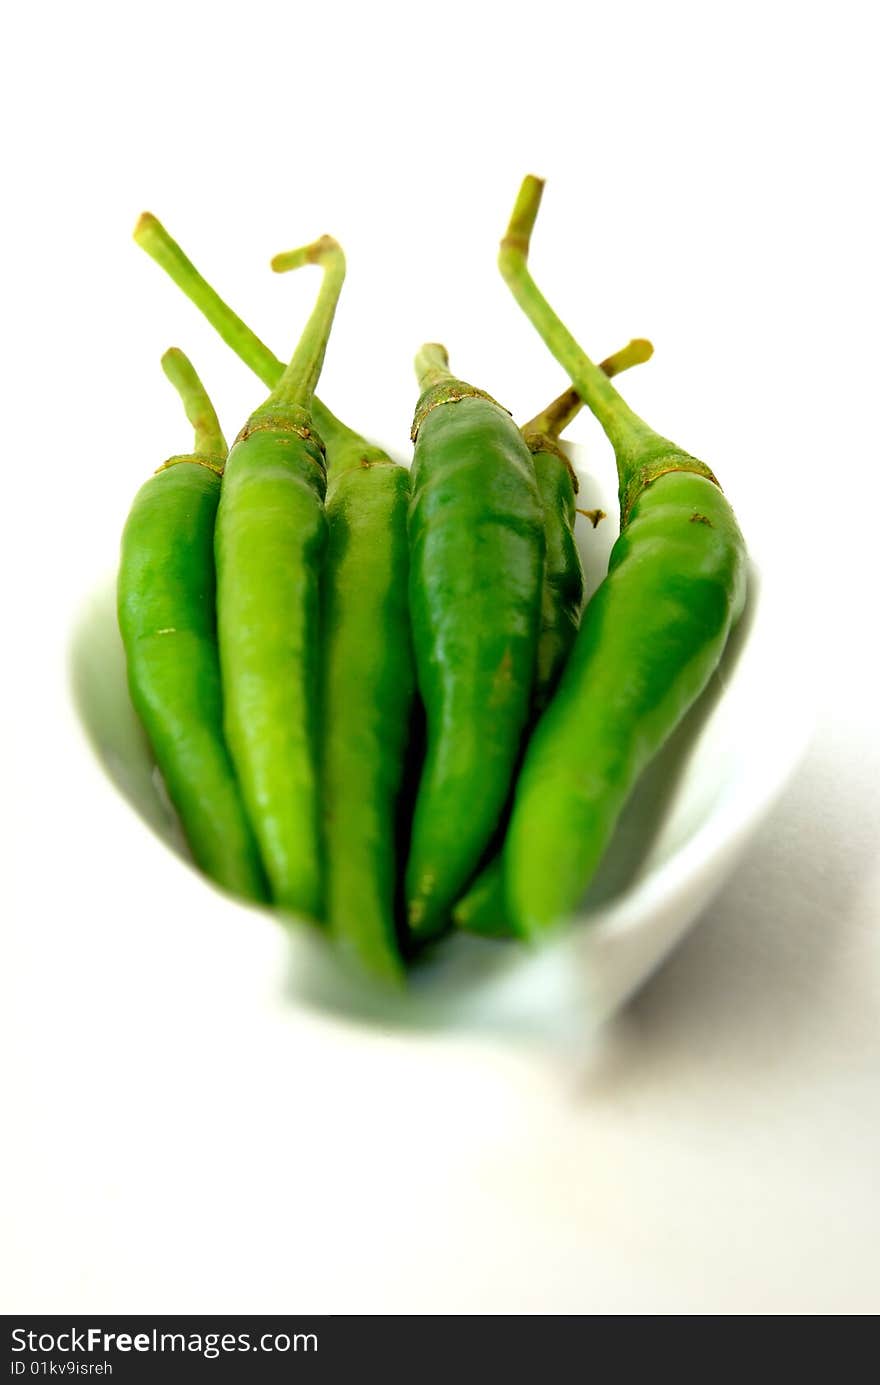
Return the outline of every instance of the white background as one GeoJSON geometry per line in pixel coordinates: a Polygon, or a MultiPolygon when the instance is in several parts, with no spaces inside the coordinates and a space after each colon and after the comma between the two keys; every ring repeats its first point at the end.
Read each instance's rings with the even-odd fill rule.
{"type": "MultiPolygon", "coordinates": [[[[224,20],[217,5],[108,6],[36,4],[4,20],[2,588],[2,1050],[6,1072],[2,1307],[7,1311],[350,1311],[868,1314],[879,1309],[880,1013],[880,745],[876,670],[878,566],[876,78],[868,5],[804,3],[438,6],[246,4],[224,20]],[[154,210],[281,356],[290,351],[316,287],[309,273],[274,280],[269,255],[329,230],[345,243],[350,270],[320,392],[336,409],[404,457],[415,390],[410,357],[422,339],[445,340],[455,368],[528,417],[559,388],[559,371],[511,302],[493,262],[519,179],[530,170],[549,180],[532,252],[536,275],[589,349],[600,356],[637,334],[653,337],[656,359],[626,380],[626,396],[655,426],[712,463],[732,499],[754,515],[753,536],[802,572],[813,640],[791,642],[818,725],[810,752],[740,869],[675,956],[598,1043],[425,1030],[404,1035],[304,1011],[284,995],[282,950],[274,929],[215,899],[147,834],[105,779],[80,737],[67,692],[66,654],[77,606],[114,563],[117,537],[135,487],[188,436],[157,359],[172,342],[191,352],[233,435],[261,393],[129,238],[138,211],[154,210]],[[254,932],[248,972],[239,971],[243,927],[254,932]]],[[[572,436],[603,448],[592,422],[579,419],[572,436]]]]}

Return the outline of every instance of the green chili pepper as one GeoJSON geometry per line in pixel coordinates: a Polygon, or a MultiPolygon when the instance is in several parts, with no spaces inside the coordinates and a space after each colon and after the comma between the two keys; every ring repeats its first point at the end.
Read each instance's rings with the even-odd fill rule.
{"type": "Polygon", "coordinates": [[[610,557],[609,573],[589,605],[557,692],[536,728],[524,760],[503,852],[504,892],[511,918],[524,935],[536,936],[570,915],[586,890],[639,775],[705,687],[721,657],[731,628],[743,611],[746,592],[746,550],[735,518],[710,468],[649,428],[624,402],[613,385],[585,355],[538,290],[527,269],[527,254],[543,186],[539,179],[525,179],[498,257],[502,275],[519,303],[603,427],[615,450],[619,480],[622,530],[610,557]]]}
{"type": "MultiPolygon", "coordinates": [[[[545,558],[533,709],[538,713],[550,700],[578,629],[583,602],[584,582],[583,568],[574,534],[578,481],[570,462],[557,442],[565,421],[551,417],[556,401],[546,412],[522,428],[524,439],[533,455],[541,502],[545,535],[545,558]]],[[[592,516],[594,527],[604,515],[596,510],[592,516]]]]}
{"type": "MultiPolygon", "coordinates": [[[[522,427],[523,438],[533,455],[541,500],[545,534],[545,558],[534,706],[537,714],[548,704],[571,649],[580,623],[584,586],[583,569],[574,533],[578,479],[559,443],[559,437],[583,405],[579,395],[569,387],[543,412],[522,427]]],[[[650,359],[654,348],[646,339],[636,339],[601,363],[599,367],[609,378],[650,359]]],[[[595,527],[604,516],[602,510],[581,511],[595,527]]]]}
{"type": "Polygon", "coordinates": [[[227,448],[214,410],[195,371],[183,353],[173,348],[162,359],[163,369],[180,394],[195,430],[194,453],[171,458],[137,493],[123,533],[118,583],[118,612],[132,700],[149,737],[164,780],[197,864],[222,887],[256,901],[266,900],[266,886],[254,838],[246,818],[222,729],[222,697],[216,633],[213,539],[227,448]]]}
{"type": "Polygon", "coordinates": [[[290,363],[265,404],[251,415],[228,456],[218,513],[215,542],[218,591],[218,636],[224,690],[226,735],[276,904],[301,916],[319,918],[322,900],[317,762],[319,572],[327,538],[323,501],[326,483],[323,445],[312,425],[311,404],[345,271],[344,257],[335,240],[325,237],[287,257],[287,263],[317,263],[325,270],[316,305],[290,363]]]}
{"type": "MultiPolygon", "coordinates": [[[[326,448],[328,543],[322,583],[320,670],[320,781],[325,869],[325,913],[331,932],[374,973],[396,980],[402,972],[395,925],[397,864],[396,819],[404,774],[414,691],[414,677],[407,595],[408,553],[406,531],[410,473],[337,419],[315,396],[312,415],[326,448]]],[[[235,352],[272,389],[285,367],[215,292],[155,218],[147,214],[139,221],[135,238],[186,293],[235,352]]],[[[284,269],[285,257],[277,257],[275,268],[284,269]]]]}
{"type": "MultiPolygon", "coordinates": [[[[576,513],[583,513],[595,527],[604,515],[601,510],[577,511],[578,478],[557,439],[583,406],[580,397],[571,387],[521,429],[525,441],[533,455],[542,506],[545,536],[545,557],[533,716],[537,717],[550,700],[570,652],[579,626],[583,602],[584,574],[574,532],[576,513]]],[[[509,936],[515,933],[504,907],[500,854],[496,853],[453,910],[453,922],[461,928],[488,936],[509,936]]],[[[653,346],[645,339],[636,339],[601,363],[600,369],[610,377],[651,358],[653,346]]]]}
{"type": "Polygon", "coordinates": [[[544,533],[534,463],[521,435],[507,412],[481,391],[451,376],[444,348],[429,344],[420,351],[416,365],[422,391],[412,428],[415,445],[410,513],[410,606],[418,683],[427,714],[427,751],[416,802],[406,880],[409,923],[416,937],[426,939],[445,927],[451,907],[477,868],[503,812],[529,711],[534,680],[544,554],[544,533]]]}
{"type": "Polygon", "coordinates": [[[409,474],[376,447],[342,445],[329,452],[327,510],[329,536],[323,588],[322,707],[324,717],[321,760],[324,839],[327,862],[327,915],[332,930],[368,969],[393,980],[402,974],[395,922],[398,871],[397,814],[403,785],[415,686],[407,591],[409,474]]]}
{"type": "MultiPolygon", "coordinates": [[[[403,781],[415,685],[407,595],[409,472],[334,419],[327,436],[328,478],[327,498],[328,544],[322,595],[321,705],[323,731],[320,756],[328,922],[336,937],[371,971],[395,982],[403,977],[395,924],[395,901],[397,889],[396,812],[403,781]]],[[[290,267],[282,256],[272,262],[276,271],[290,267]]]]}

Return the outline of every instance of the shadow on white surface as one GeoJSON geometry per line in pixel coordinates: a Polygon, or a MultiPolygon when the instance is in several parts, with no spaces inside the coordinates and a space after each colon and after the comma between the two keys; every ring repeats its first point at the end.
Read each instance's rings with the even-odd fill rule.
{"type": "MultiPolygon", "coordinates": [[[[703,1063],[723,1058],[726,1074],[738,1070],[751,1089],[762,1070],[789,1062],[794,1051],[812,1047],[821,1063],[821,1036],[833,1028],[839,1062],[841,1039],[864,1052],[876,1043],[876,1035],[865,1033],[866,1007],[853,1006],[853,995],[861,990],[857,959],[864,956],[864,925],[858,921],[860,900],[880,870],[876,828],[862,819],[866,795],[852,757],[836,755],[833,747],[815,741],[805,761],[751,845],[747,870],[733,874],[707,909],[691,935],[653,980],[634,1000],[620,1023],[619,1037],[636,1050],[640,1082],[655,1068],[678,1064],[686,1052],[698,1052],[703,1063]]],[[[875,984],[869,969],[864,984],[875,984]]],[[[621,1077],[615,1062],[615,1087],[621,1077]]]]}

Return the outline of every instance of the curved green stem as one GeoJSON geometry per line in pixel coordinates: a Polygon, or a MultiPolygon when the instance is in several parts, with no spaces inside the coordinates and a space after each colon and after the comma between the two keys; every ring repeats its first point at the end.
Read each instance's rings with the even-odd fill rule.
{"type": "Polygon", "coordinates": [[[423,394],[428,389],[454,378],[449,367],[449,360],[446,347],[439,343],[424,343],[415,357],[415,368],[420,390],[423,394]]]}
{"type": "MultiPolygon", "coordinates": [[[[522,433],[543,434],[556,441],[583,406],[583,400],[572,386],[560,394],[543,412],[522,426],[522,433]]],[[[654,350],[652,343],[646,339],[633,339],[624,347],[601,362],[598,368],[610,378],[650,359],[654,350]]]]}
{"type": "Polygon", "coordinates": [[[195,431],[194,455],[224,457],[228,450],[215,410],[200,378],[185,353],[178,348],[172,347],[161,357],[161,364],[165,374],[181,398],[187,417],[195,431]]]}
{"type": "Polygon", "coordinates": [[[645,484],[643,466],[646,461],[659,463],[659,458],[674,457],[689,461],[688,454],[650,428],[625,402],[605,374],[585,353],[538,289],[527,268],[530,240],[543,190],[543,180],[528,175],[523,182],[504,238],[501,243],[498,261],[501,273],[517,302],[568,375],[579,395],[597,417],[615,450],[623,509],[627,513],[635,495],[645,484]]]}
{"type": "Polygon", "coordinates": [[[314,308],[288,365],[267,401],[269,405],[297,406],[310,412],[314,392],[320,375],[328,340],[345,275],[345,259],[341,246],[331,237],[325,235],[308,245],[275,257],[271,268],[281,271],[307,264],[317,264],[324,270],[323,280],[314,308]]]}
{"type": "Polygon", "coordinates": [[[145,211],[140,217],[134,231],[135,242],[150,255],[195,305],[227,344],[270,389],[274,388],[284,371],[284,365],[219,296],[203,277],[155,216],[145,211]]]}
{"type": "MultiPolygon", "coordinates": [[[[274,389],[284,373],[285,365],[228,305],[205,279],[158,219],[146,211],[140,217],[134,230],[134,239],[168,275],[194,304],[224,341],[269,389],[274,389]]],[[[312,399],[313,422],[326,445],[331,446],[333,438],[355,443],[361,437],[334,416],[316,396],[312,399]]]]}

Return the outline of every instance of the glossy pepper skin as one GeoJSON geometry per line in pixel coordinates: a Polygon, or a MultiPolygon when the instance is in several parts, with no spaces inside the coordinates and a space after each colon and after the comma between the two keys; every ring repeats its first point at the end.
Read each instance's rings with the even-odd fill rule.
{"type": "Polygon", "coordinates": [[[217,518],[215,548],[218,595],[218,636],[225,701],[225,732],[249,817],[256,832],[275,904],[313,920],[322,909],[317,768],[319,572],[327,536],[323,502],[326,483],[323,450],[303,412],[276,407],[254,415],[229,454],[217,518]]]}
{"type": "MultiPolygon", "coordinates": [[[[570,652],[580,623],[584,588],[583,567],[574,534],[577,482],[570,463],[552,437],[524,429],[524,439],[533,456],[544,524],[545,553],[532,714],[536,718],[551,699],[570,652]]],[[[500,854],[494,854],[453,909],[453,922],[457,927],[489,937],[508,937],[516,934],[505,905],[500,854]]]]}
{"type": "Polygon", "coordinates": [[[327,502],[328,544],[322,598],[321,700],[322,711],[321,764],[323,828],[326,863],[326,912],[331,931],[368,971],[394,982],[403,976],[395,915],[398,871],[396,824],[410,734],[415,685],[408,602],[408,540],[409,472],[355,436],[330,435],[327,502]]]}
{"type": "Polygon", "coordinates": [[[580,623],[584,591],[584,572],[575,536],[577,482],[570,463],[551,438],[529,433],[525,439],[533,455],[544,523],[545,543],[545,562],[542,586],[541,616],[537,652],[534,708],[538,714],[549,702],[571,649],[580,623]]]}
{"type": "MultiPolygon", "coordinates": [[[[170,797],[198,866],[224,889],[257,902],[267,899],[266,885],[253,833],[247,820],[222,729],[222,700],[216,629],[213,539],[226,449],[217,429],[220,447],[172,459],[142,487],[134,501],[123,533],[117,591],[119,623],[125,650],[131,699],[148,735],[170,797]]],[[[168,354],[162,364],[192,372],[180,352],[168,354]]]]}
{"type": "Polygon", "coordinates": [[[215,545],[218,591],[218,637],[225,701],[226,736],[276,905],[302,918],[320,919],[323,893],[318,775],[318,719],[319,577],[326,541],[324,448],[312,425],[311,406],[346,268],[341,248],[328,236],[283,257],[287,265],[320,264],[325,273],[315,306],[290,362],[266,402],[251,415],[228,456],[217,520],[215,545]]]}
{"type": "Polygon", "coordinates": [[[746,548],[735,518],[709,467],[656,433],[634,414],[598,368],[588,359],[541,295],[525,266],[542,187],[538,179],[525,179],[499,257],[501,272],[516,298],[605,429],[616,453],[621,505],[621,534],[611,554],[609,573],[589,605],[557,692],[534,732],[523,763],[503,852],[503,881],[506,906],[520,933],[537,937],[572,915],[592,878],[622,810],[641,773],[706,686],[745,604],[747,577],[746,548]]]}
{"type": "MultiPolygon", "coordinates": [[[[559,436],[583,406],[579,396],[569,388],[520,430],[533,456],[542,508],[545,537],[545,557],[532,719],[536,720],[552,696],[568,658],[580,624],[584,590],[584,573],[575,535],[578,480],[570,462],[558,443],[559,436]]],[[[487,936],[504,937],[515,934],[504,903],[500,854],[496,852],[454,908],[453,921],[458,927],[487,936]]],[[[650,359],[654,348],[648,340],[639,337],[601,363],[600,369],[610,377],[650,359]]],[[[582,512],[595,528],[604,515],[601,510],[582,512]]]]}
{"type": "Polygon", "coordinates": [[[409,927],[417,938],[430,938],[447,924],[450,909],[479,864],[503,812],[528,717],[534,681],[544,555],[543,519],[532,457],[512,419],[499,405],[449,374],[443,348],[424,348],[420,356],[423,391],[414,422],[415,447],[409,525],[410,569],[409,594],[418,685],[426,711],[427,752],[416,801],[406,879],[409,927]]]}
{"type": "Polygon", "coordinates": [[[745,547],[731,510],[718,487],[702,476],[676,471],[657,478],[638,499],[611,556],[608,575],[589,604],[575,646],[555,696],[535,730],[521,771],[504,852],[505,884],[509,906],[523,933],[534,934],[567,917],[582,897],[604,853],[621,812],[640,775],[707,684],[720,659],[733,624],[742,612],[746,588],[745,547]]]}

